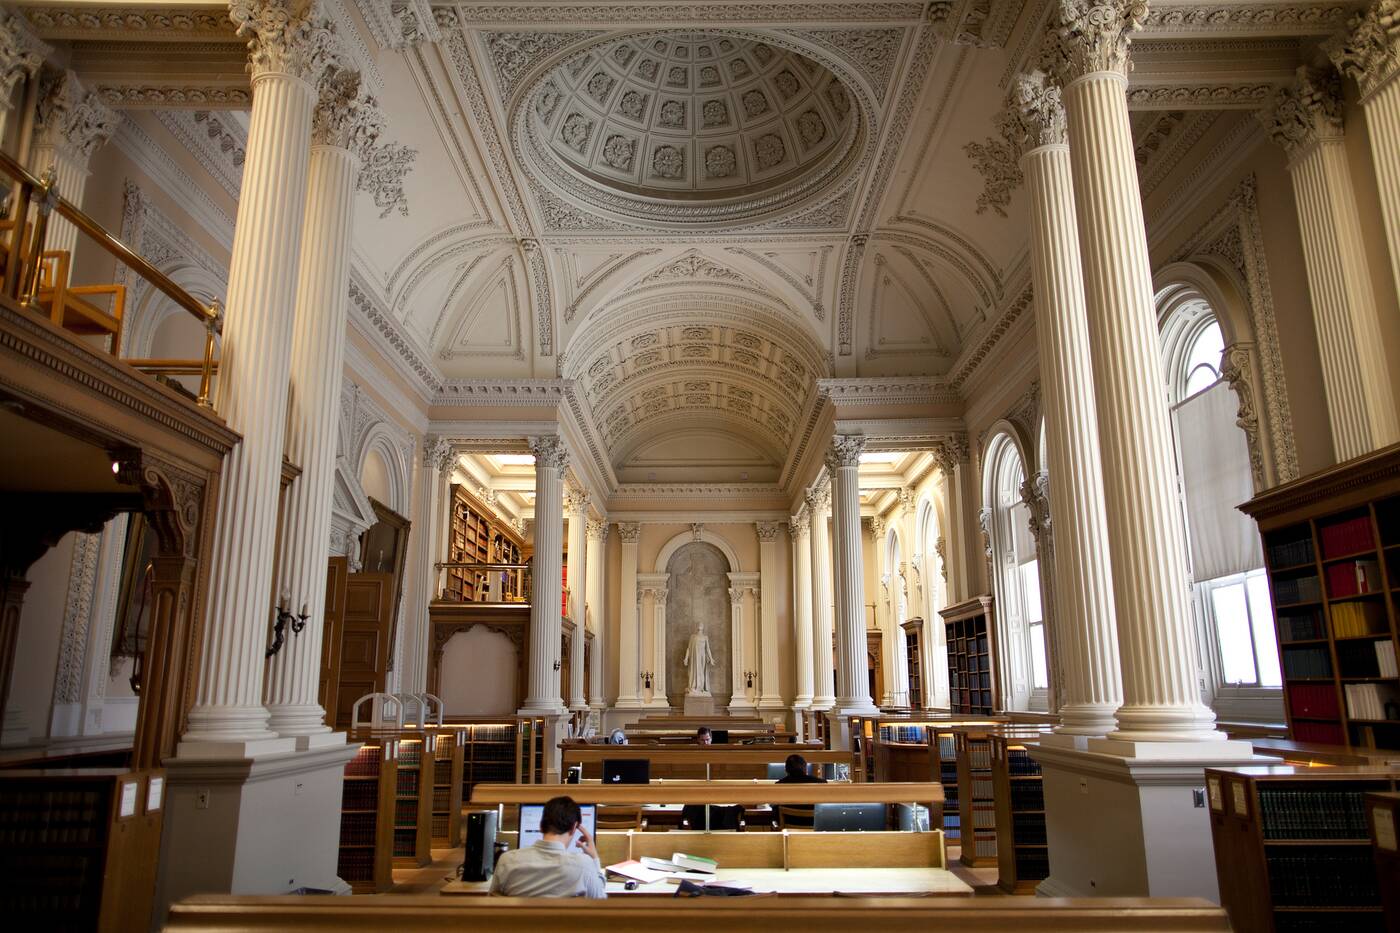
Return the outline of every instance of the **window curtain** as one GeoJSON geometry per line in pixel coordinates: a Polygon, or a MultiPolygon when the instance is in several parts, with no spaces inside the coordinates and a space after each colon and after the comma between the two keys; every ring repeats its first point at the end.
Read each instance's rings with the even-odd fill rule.
{"type": "Polygon", "coordinates": [[[1198,583],[1264,566],[1259,537],[1254,522],[1236,508],[1254,496],[1248,450],[1243,432],[1236,424],[1237,400],[1227,383],[1223,380],[1176,406],[1175,414],[1193,578],[1198,583]]]}

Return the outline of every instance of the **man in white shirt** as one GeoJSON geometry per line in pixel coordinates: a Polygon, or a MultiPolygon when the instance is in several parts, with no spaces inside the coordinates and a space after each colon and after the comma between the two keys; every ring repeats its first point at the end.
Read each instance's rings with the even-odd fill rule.
{"type": "Polygon", "coordinates": [[[507,852],[497,860],[489,891],[493,894],[516,897],[567,897],[582,896],[599,900],[606,897],[604,876],[593,841],[582,824],[580,806],[567,796],[551,798],[544,806],[540,822],[541,839],[528,848],[507,852]]]}

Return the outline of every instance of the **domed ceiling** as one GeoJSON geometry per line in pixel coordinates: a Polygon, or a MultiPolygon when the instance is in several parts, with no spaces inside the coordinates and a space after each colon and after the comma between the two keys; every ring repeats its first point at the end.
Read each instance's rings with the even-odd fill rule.
{"type": "Polygon", "coordinates": [[[749,219],[799,204],[839,183],[859,155],[860,122],[854,98],[830,70],[807,57],[752,38],[701,33],[650,33],[609,40],[572,56],[541,77],[522,99],[513,118],[528,170],[563,196],[630,218],[686,223],[749,219]]]}

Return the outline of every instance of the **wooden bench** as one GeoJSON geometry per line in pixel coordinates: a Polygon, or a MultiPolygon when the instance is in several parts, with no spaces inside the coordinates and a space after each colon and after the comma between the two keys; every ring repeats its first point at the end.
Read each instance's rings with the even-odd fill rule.
{"type": "Polygon", "coordinates": [[[572,931],[591,933],[660,929],[672,933],[712,933],[716,930],[790,929],[813,933],[849,933],[853,930],[879,930],[883,933],[922,933],[939,928],[979,933],[1034,930],[1046,933],[1226,933],[1230,928],[1224,910],[1199,898],[1113,898],[1067,899],[1020,897],[943,898],[818,897],[769,898],[757,897],[676,899],[618,898],[602,901],[500,898],[448,898],[433,896],[349,897],[277,897],[198,895],[172,906],[165,930],[229,933],[292,929],[312,933],[349,933],[411,930],[415,933],[470,930],[535,931],[565,924],[572,931]]]}

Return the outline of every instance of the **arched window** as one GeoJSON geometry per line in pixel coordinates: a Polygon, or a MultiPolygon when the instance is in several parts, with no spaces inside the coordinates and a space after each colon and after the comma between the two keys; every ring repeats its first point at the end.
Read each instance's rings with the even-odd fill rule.
{"type": "Polygon", "coordinates": [[[1020,452],[1008,434],[1002,433],[989,444],[988,459],[994,582],[1002,688],[1002,705],[1008,709],[1048,709],[1048,669],[1037,552],[1029,527],[1030,513],[1020,493],[1027,474],[1020,452]]]}
{"type": "Polygon", "coordinates": [[[1164,289],[1158,297],[1165,313],[1161,337],[1166,391],[1171,409],[1179,492],[1187,532],[1194,601],[1200,621],[1205,667],[1214,673],[1217,709],[1230,692],[1244,699],[1250,691],[1277,691],[1281,686],[1279,657],[1262,554],[1253,524],[1233,507],[1253,496],[1253,480],[1245,438],[1236,423],[1236,398],[1219,370],[1225,342],[1220,324],[1204,298],[1177,288],[1164,289]]]}
{"type": "Polygon", "coordinates": [[[946,635],[939,611],[946,607],[946,589],[943,576],[944,568],[939,546],[940,538],[937,514],[932,502],[925,497],[918,507],[915,545],[921,555],[920,579],[922,584],[921,601],[917,608],[925,620],[923,646],[925,668],[932,675],[927,680],[926,705],[935,709],[948,706],[947,661],[946,635]]]}

